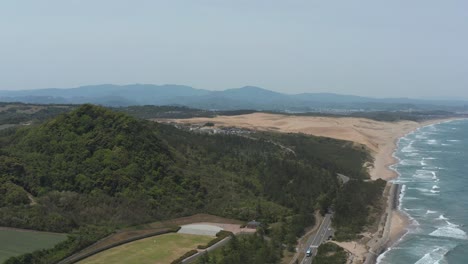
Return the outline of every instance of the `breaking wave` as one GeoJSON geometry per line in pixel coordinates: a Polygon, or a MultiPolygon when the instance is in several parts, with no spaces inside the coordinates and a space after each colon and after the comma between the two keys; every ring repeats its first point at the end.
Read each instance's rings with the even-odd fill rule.
{"type": "Polygon", "coordinates": [[[416,262],[414,263],[417,264],[434,264],[439,263],[442,259],[443,261],[444,256],[448,253],[449,249],[442,247],[437,247],[424,255],[423,257],[416,262]]]}
{"type": "Polygon", "coordinates": [[[416,151],[414,147],[413,146],[414,141],[411,141],[408,145],[402,148],[401,151],[407,153],[415,152],[416,151]]]}
{"type": "Polygon", "coordinates": [[[448,220],[444,220],[446,223],[446,225],[438,228],[434,231],[429,234],[431,236],[452,238],[465,240],[468,238],[466,232],[460,229],[459,230],[459,226],[449,222],[448,220]]]}

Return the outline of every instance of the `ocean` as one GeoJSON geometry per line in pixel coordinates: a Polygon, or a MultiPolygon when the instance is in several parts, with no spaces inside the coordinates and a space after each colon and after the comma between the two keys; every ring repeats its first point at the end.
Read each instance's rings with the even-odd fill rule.
{"type": "Polygon", "coordinates": [[[406,235],[377,259],[379,264],[420,264],[445,263],[464,264],[468,263],[468,120],[457,120],[423,127],[400,139],[394,156],[400,161],[392,167],[401,175],[394,182],[402,185],[399,208],[411,219],[406,235]]]}

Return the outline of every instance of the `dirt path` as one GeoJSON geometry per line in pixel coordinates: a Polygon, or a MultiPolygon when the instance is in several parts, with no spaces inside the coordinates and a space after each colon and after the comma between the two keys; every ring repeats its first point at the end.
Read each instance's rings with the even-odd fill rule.
{"type": "Polygon", "coordinates": [[[30,205],[33,206],[33,205],[37,205],[37,202],[33,195],[29,193],[27,193],[27,195],[30,201],[30,205]]]}

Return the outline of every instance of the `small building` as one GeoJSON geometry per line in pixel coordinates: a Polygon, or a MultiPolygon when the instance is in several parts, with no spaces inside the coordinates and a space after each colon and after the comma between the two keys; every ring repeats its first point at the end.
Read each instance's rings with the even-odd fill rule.
{"type": "Polygon", "coordinates": [[[246,224],[246,228],[253,229],[258,229],[256,228],[260,227],[261,223],[254,220],[252,221],[251,221],[246,224]]]}

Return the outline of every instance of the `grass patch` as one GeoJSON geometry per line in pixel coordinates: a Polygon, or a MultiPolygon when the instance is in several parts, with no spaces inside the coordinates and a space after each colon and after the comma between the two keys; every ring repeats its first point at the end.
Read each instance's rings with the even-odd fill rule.
{"type": "Polygon", "coordinates": [[[41,232],[22,230],[17,230],[9,229],[7,230],[0,230],[0,263],[2,263],[9,258],[14,256],[18,256],[26,253],[30,253],[36,250],[51,248],[56,244],[67,239],[67,234],[59,234],[55,233],[41,232]]]}
{"type": "Polygon", "coordinates": [[[155,222],[134,226],[119,230],[119,231],[99,241],[95,244],[75,254],[74,257],[75,259],[93,252],[123,241],[150,234],[163,230],[170,228],[177,228],[182,225],[184,225],[202,222],[222,223],[231,224],[242,224],[242,221],[224,218],[212,215],[206,214],[195,214],[195,215],[155,222]]]}
{"type": "Polygon", "coordinates": [[[90,257],[78,263],[81,264],[116,263],[139,263],[143,264],[147,263],[156,264],[167,264],[176,259],[188,251],[194,249],[199,245],[208,243],[214,238],[210,236],[193,235],[185,234],[171,233],[167,234],[143,239],[116,247],[90,257]]]}

